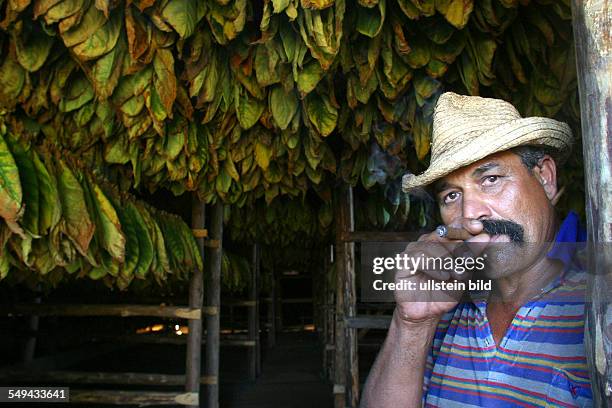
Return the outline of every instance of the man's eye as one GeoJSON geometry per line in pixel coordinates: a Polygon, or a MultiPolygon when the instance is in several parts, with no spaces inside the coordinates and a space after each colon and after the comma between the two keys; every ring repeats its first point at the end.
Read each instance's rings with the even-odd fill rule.
{"type": "Polygon", "coordinates": [[[494,175],[490,175],[492,176],[488,176],[484,177],[483,184],[489,184],[487,185],[494,184],[499,180],[500,176],[494,175]]]}
{"type": "Polygon", "coordinates": [[[457,200],[459,196],[459,193],[457,192],[451,192],[444,196],[443,200],[444,204],[448,204],[453,202],[457,200]]]}

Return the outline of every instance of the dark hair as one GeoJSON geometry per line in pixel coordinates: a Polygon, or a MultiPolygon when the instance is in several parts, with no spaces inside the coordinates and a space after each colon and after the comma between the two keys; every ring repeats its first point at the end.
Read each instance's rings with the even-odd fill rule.
{"type": "Polygon", "coordinates": [[[512,152],[518,155],[521,159],[522,163],[526,166],[528,170],[532,170],[540,161],[545,155],[549,155],[554,158],[552,149],[545,147],[524,145],[526,146],[519,146],[511,149],[512,152]]]}

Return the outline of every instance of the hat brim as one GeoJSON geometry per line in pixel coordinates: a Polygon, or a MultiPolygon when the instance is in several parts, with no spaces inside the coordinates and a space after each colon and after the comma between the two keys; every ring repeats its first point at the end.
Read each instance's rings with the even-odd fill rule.
{"type": "Polygon", "coordinates": [[[402,191],[407,192],[415,188],[426,186],[451,173],[456,170],[478,161],[492,154],[504,151],[519,146],[528,145],[548,147],[553,149],[555,158],[558,163],[562,163],[567,159],[573,143],[573,138],[571,130],[567,124],[552,119],[540,117],[529,117],[516,119],[486,132],[464,143],[457,139],[454,148],[436,158],[430,165],[426,171],[418,176],[411,174],[404,175],[402,181],[402,191]]]}

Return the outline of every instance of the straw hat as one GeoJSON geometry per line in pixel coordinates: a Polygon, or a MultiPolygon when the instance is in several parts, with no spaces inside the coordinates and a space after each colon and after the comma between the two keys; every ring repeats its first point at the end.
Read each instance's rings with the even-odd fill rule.
{"type": "Polygon", "coordinates": [[[408,174],[404,175],[402,181],[402,189],[406,192],[411,189],[427,185],[462,167],[480,160],[494,153],[506,150],[523,145],[532,145],[552,148],[556,159],[561,162],[565,160],[571,149],[573,138],[570,127],[565,123],[548,118],[540,117],[522,118],[516,109],[508,102],[498,99],[484,98],[476,96],[465,96],[449,92],[440,95],[434,111],[431,150],[431,161],[427,170],[420,175],[408,174]]]}

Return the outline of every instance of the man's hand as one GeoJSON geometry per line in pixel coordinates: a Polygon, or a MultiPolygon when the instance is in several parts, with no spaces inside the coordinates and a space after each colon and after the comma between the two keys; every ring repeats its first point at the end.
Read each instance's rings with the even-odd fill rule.
{"type": "MultiPolygon", "coordinates": [[[[410,325],[419,324],[425,322],[437,321],[445,313],[455,307],[462,294],[457,291],[424,291],[418,290],[420,284],[432,279],[438,281],[468,280],[470,273],[458,273],[453,270],[442,270],[426,269],[423,264],[417,271],[401,270],[396,271],[395,281],[407,280],[416,283],[416,290],[395,291],[396,305],[397,314],[401,321],[410,325]]],[[[491,237],[487,234],[482,232],[484,227],[480,221],[466,219],[452,224],[457,227],[461,226],[474,236],[466,241],[448,239],[439,237],[435,232],[423,235],[416,242],[409,244],[403,254],[411,258],[441,258],[454,257],[468,252],[470,256],[478,256],[484,249],[491,237]]]]}
{"type": "MultiPolygon", "coordinates": [[[[422,397],[423,377],[428,353],[431,348],[437,324],[441,316],[456,305],[461,294],[457,293],[431,292],[418,290],[418,285],[430,279],[445,281],[454,279],[463,280],[469,278],[468,274],[458,274],[454,271],[436,270],[421,268],[414,272],[403,270],[396,274],[396,282],[405,279],[418,284],[415,291],[394,291],[397,303],[395,312],[384,343],[371,370],[365,385],[360,408],[394,408],[398,407],[415,408],[422,406],[422,397]]],[[[479,256],[490,240],[490,236],[482,233],[484,227],[480,221],[463,220],[454,222],[452,226],[462,226],[475,236],[465,241],[449,240],[432,233],[421,236],[418,242],[409,244],[404,253],[409,257],[443,257],[466,256],[468,251],[470,256],[479,256]]]]}

